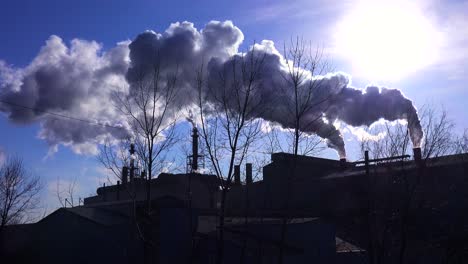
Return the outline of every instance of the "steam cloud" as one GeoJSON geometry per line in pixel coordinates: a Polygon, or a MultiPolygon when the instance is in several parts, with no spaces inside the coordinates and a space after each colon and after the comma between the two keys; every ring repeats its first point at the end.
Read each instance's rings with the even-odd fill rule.
{"type": "Polygon", "coordinates": [[[3,165],[6,160],[6,154],[0,146],[0,167],[3,165]]]}
{"type": "Polygon", "coordinates": [[[72,40],[68,48],[58,36],[51,36],[46,42],[35,59],[26,67],[21,69],[14,69],[0,62],[0,111],[6,113],[12,122],[25,124],[35,122],[40,122],[41,126],[38,136],[46,141],[54,152],[59,144],[70,146],[76,153],[94,154],[98,151],[96,145],[104,136],[122,137],[126,130],[86,124],[75,120],[60,118],[45,113],[49,112],[89,120],[98,120],[103,124],[116,124],[120,122],[121,118],[110,101],[111,92],[125,88],[125,80],[124,76],[128,67],[128,43],[124,42],[118,44],[107,52],[101,54],[102,46],[93,41],[72,40]]]}
{"type": "MultiPolygon", "coordinates": [[[[94,41],[72,40],[69,48],[58,36],[51,36],[34,60],[26,68],[15,69],[0,60],[0,100],[7,103],[0,102],[0,111],[6,113],[11,121],[19,123],[41,122],[39,136],[55,148],[60,144],[70,146],[76,153],[96,153],[98,144],[106,137],[122,138],[128,134],[128,125],[112,103],[111,96],[112,92],[130,93],[139,74],[151,71],[157,56],[163,76],[177,70],[179,74],[178,84],[180,88],[178,99],[170,110],[174,113],[187,106],[193,105],[197,97],[194,81],[196,68],[203,63],[207,72],[207,89],[216,90],[219,73],[224,67],[236,62],[240,55],[239,47],[244,37],[241,30],[228,21],[223,22],[213,21],[198,31],[191,22],[173,23],[163,34],[150,31],[142,32],[131,42],[122,42],[106,52],[102,52],[102,46],[94,41]],[[123,130],[101,126],[84,125],[74,120],[56,118],[44,112],[54,112],[79,118],[99,120],[100,123],[121,126],[123,130]],[[22,109],[14,104],[30,107],[22,109]]],[[[352,126],[370,125],[381,118],[391,121],[399,119],[407,119],[413,145],[419,146],[423,135],[415,107],[399,90],[371,86],[362,90],[350,87],[350,76],[338,72],[308,79],[304,85],[315,81],[318,91],[329,99],[321,103],[320,96],[314,99],[317,105],[306,112],[300,124],[301,131],[314,133],[327,140],[328,145],[338,151],[340,157],[346,157],[343,137],[333,124],[334,120],[340,120],[352,126]]],[[[251,48],[244,56],[265,56],[253,101],[261,110],[252,112],[249,118],[259,118],[279,124],[285,128],[293,128],[290,110],[293,95],[284,77],[286,73],[285,60],[275,47],[273,42],[265,40],[251,48]]],[[[216,100],[210,96],[206,98],[216,107],[216,100]]]]}

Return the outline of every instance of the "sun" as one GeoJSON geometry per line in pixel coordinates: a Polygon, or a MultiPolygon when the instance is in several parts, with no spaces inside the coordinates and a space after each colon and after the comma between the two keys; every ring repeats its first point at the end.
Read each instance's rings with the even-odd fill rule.
{"type": "Polygon", "coordinates": [[[399,79],[429,65],[435,61],[438,55],[438,49],[441,39],[440,35],[419,7],[413,3],[398,1],[360,1],[353,9],[338,25],[335,36],[337,52],[352,63],[354,71],[372,80],[390,80],[399,79]]]}

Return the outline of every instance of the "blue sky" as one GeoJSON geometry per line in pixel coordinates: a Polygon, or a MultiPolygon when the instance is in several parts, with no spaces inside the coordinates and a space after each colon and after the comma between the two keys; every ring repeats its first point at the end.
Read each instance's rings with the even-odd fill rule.
{"type": "MultiPolygon", "coordinates": [[[[148,0],[136,1],[111,0],[93,1],[16,0],[3,2],[0,11],[0,59],[9,67],[18,69],[28,66],[51,35],[58,35],[67,46],[75,38],[96,42],[102,45],[101,53],[110,50],[119,42],[133,39],[140,33],[148,29],[163,33],[170,24],[179,21],[191,21],[199,30],[212,20],[231,20],[243,33],[244,41],[240,48],[244,50],[251,44],[266,39],[273,40],[281,52],[282,42],[287,41],[292,37],[300,36],[325,49],[335,69],[352,75],[352,86],[362,88],[371,83],[399,89],[418,106],[428,102],[444,106],[457,124],[456,129],[458,133],[468,127],[466,104],[468,96],[467,80],[468,36],[468,3],[461,1],[413,1],[407,9],[415,13],[414,17],[421,15],[421,19],[405,27],[428,32],[424,43],[416,43],[415,50],[409,50],[409,56],[429,43],[437,43],[427,47],[427,53],[421,55],[421,64],[390,77],[368,74],[373,68],[360,68],[356,66],[365,55],[361,49],[354,46],[342,49],[342,44],[372,42],[375,46],[396,45],[392,42],[396,38],[410,48],[414,42],[410,35],[416,34],[390,36],[389,43],[373,42],[373,38],[363,39],[362,31],[343,27],[343,23],[351,25],[358,16],[378,11],[359,7],[368,5],[365,1],[265,1],[152,1],[148,0]],[[347,35],[343,38],[336,35],[347,35]]],[[[104,178],[102,169],[94,156],[76,153],[68,147],[62,145],[55,154],[48,156],[49,145],[37,136],[41,127],[38,123],[16,124],[11,123],[5,114],[0,113],[0,149],[3,153],[21,155],[30,169],[42,177],[46,187],[44,196],[50,209],[57,205],[54,196],[49,193],[58,177],[64,182],[77,178],[79,183],[79,196],[89,195],[104,178]]],[[[391,65],[384,70],[403,68],[409,63],[402,58],[399,63],[385,61],[389,57],[382,57],[380,65],[391,65]]],[[[375,50],[376,54],[386,53],[383,48],[375,50]]],[[[398,1],[401,7],[405,9],[406,1],[398,1]]],[[[377,34],[374,27],[369,29],[370,34],[377,34]]],[[[376,60],[371,60],[362,65],[368,66],[376,60]]],[[[353,154],[353,143],[347,147],[353,154]]],[[[370,24],[370,20],[362,22],[366,27],[370,24]]],[[[377,18],[376,24],[385,27],[377,18]]],[[[333,151],[326,155],[333,157],[333,151]]],[[[388,1],[381,1],[383,6],[388,1]]]]}

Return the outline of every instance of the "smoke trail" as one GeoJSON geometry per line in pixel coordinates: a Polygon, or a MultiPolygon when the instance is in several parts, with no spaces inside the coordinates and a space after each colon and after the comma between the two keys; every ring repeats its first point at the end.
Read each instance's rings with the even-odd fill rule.
{"type": "Polygon", "coordinates": [[[412,102],[407,98],[397,89],[381,88],[374,86],[370,86],[362,90],[349,87],[344,88],[336,97],[331,100],[329,109],[325,113],[328,118],[333,119],[338,119],[352,126],[360,126],[364,125],[369,126],[380,119],[384,119],[388,121],[393,121],[403,119],[408,121],[408,127],[411,139],[414,147],[420,147],[423,133],[417,111],[412,102]]]}
{"type": "MultiPolygon", "coordinates": [[[[300,106],[305,110],[298,125],[301,131],[311,134],[316,134],[325,139],[328,146],[336,150],[341,158],[346,158],[345,144],[341,133],[333,126],[334,121],[339,120],[352,126],[368,126],[381,119],[392,121],[402,119],[407,120],[411,138],[414,146],[419,146],[423,135],[417,112],[411,101],[402,94],[400,90],[369,86],[362,90],[350,87],[350,77],[346,74],[338,72],[325,75],[309,77],[298,90],[300,99],[306,97],[309,91],[308,87],[313,86],[313,99],[306,102],[300,100],[296,103],[293,98],[294,90],[284,77],[288,75],[284,59],[274,46],[273,41],[262,41],[244,55],[245,61],[250,61],[250,55],[264,58],[261,72],[258,82],[258,87],[253,94],[252,104],[257,105],[257,111],[251,112],[251,118],[258,118],[279,124],[284,128],[295,128],[293,109],[295,104],[308,103],[300,106]]],[[[222,69],[234,63],[241,64],[240,54],[225,61],[214,60],[208,67],[209,74],[209,90],[216,90],[220,86],[216,79],[222,69]]],[[[234,108],[236,104],[236,96],[231,96],[233,102],[226,102],[234,108]]],[[[223,76],[223,81],[232,82],[234,76],[223,76]]],[[[216,99],[211,101],[216,104],[216,99]]]]}
{"type": "MultiPolygon", "coordinates": [[[[279,124],[285,128],[295,128],[290,109],[294,101],[290,85],[283,77],[288,74],[284,57],[279,53],[272,41],[265,40],[255,45],[245,54],[239,53],[239,47],[244,38],[242,32],[230,21],[211,21],[200,31],[190,22],[174,23],[163,33],[148,31],[141,33],[134,40],[120,43],[106,52],[102,52],[102,47],[95,41],[72,40],[68,47],[58,36],[51,36],[34,60],[25,68],[16,69],[0,61],[0,100],[27,106],[31,109],[16,107],[0,102],[0,111],[6,113],[11,121],[19,123],[41,122],[41,129],[39,136],[48,142],[51,147],[62,145],[71,146],[74,151],[80,153],[95,153],[97,144],[106,136],[120,138],[127,135],[127,131],[117,131],[102,127],[84,126],[73,121],[55,118],[45,115],[43,111],[51,111],[76,117],[99,120],[107,124],[120,124],[124,127],[129,127],[121,113],[112,104],[111,95],[116,92],[130,94],[140,75],[152,72],[157,62],[161,70],[161,82],[168,81],[164,78],[177,70],[179,91],[177,100],[170,110],[174,115],[179,111],[196,104],[197,90],[194,84],[196,68],[204,63],[207,76],[206,95],[210,91],[216,94],[219,87],[219,74],[224,68],[250,56],[264,56],[263,63],[252,102],[257,106],[248,118],[258,118],[279,124]]],[[[315,106],[306,109],[299,124],[300,130],[324,138],[329,146],[337,150],[341,157],[346,157],[345,146],[341,132],[333,126],[334,120],[340,120],[352,126],[369,125],[382,118],[391,121],[399,119],[407,119],[413,145],[419,147],[423,134],[417,112],[411,101],[398,90],[371,86],[362,90],[350,87],[350,76],[338,72],[320,76],[310,77],[301,85],[306,86],[313,82],[316,90],[314,99],[308,102],[315,106]]],[[[206,96],[207,101],[215,108],[218,102],[213,96],[206,96]]],[[[235,101],[229,103],[234,110],[235,101]]]]}

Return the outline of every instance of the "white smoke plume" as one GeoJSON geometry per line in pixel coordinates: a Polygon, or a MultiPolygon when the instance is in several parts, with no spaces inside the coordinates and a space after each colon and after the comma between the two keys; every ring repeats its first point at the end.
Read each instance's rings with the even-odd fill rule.
{"type": "Polygon", "coordinates": [[[3,165],[6,160],[7,155],[6,154],[2,148],[0,146],[0,167],[3,165]]]}
{"type": "MultiPolygon", "coordinates": [[[[313,107],[308,108],[300,122],[299,127],[304,132],[316,134],[325,139],[329,146],[337,150],[340,157],[345,159],[346,155],[345,146],[341,132],[333,124],[337,119],[349,125],[357,127],[364,125],[368,126],[381,119],[392,121],[402,119],[407,120],[413,145],[419,147],[423,134],[417,112],[411,101],[402,95],[400,90],[370,86],[362,90],[350,87],[350,77],[343,73],[338,72],[320,76],[311,77],[302,85],[309,85],[310,82],[314,82],[314,98],[310,103],[313,107]]],[[[285,128],[293,128],[295,124],[291,111],[293,107],[293,94],[292,89],[288,89],[288,84],[283,76],[288,75],[284,58],[276,49],[272,41],[264,41],[260,44],[256,44],[245,56],[247,61],[251,61],[248,56],[262,56],[263,60],[258,86],[254,93],[254,98],[251,103],[257,106],[258,112],[252,111],[250,118],[258,118],[279,124],[285,128]]],[[[225,65],[229,65],[240,61],[236,55],[225,61],[214,59],[208,66],[208,89],[216,92],[217,78],[225,65]]],[[[231,81],[233,77],[223,76],[223,81],[231,81]]],[[[237,102],[233,100],[232,106],[233,110],[237,102]]],[[[307,88],[298,90],[308,92],[307,88]]],[[[303,98],[307,94],[300,94],[303,98]]],[[[214,105],[217,100],[212,100],[214,105]]]]}
{"type": "MultiPolygon", "coordinates": [[[[122,138],[129,133],[125,119],[112,102],[112,93],[117,92],[129,95],[140,75],[151,72],[157,62],[164,77],[178,71],[178,93],[177,100],[170,110],[175,113],[196,103],[197,91],[194,82],[197,67],[204,64],[207,75],[207,89],[216,93],[219,73],[225,67],[236,63],[241,56],[264,56],[259,79],[252,103],[259,105],[260,110],[251,112],[249,118],[257,118],[276,123],[285,128],[292,128],[294,124],[288,111],[292,96],[282,75],[286,73],[285,61],[272,42],[267,40],[255,45],[245,55],[238,51],[244,37],[242,33],[231,21],[211,21],[200,31],[190,22],[174,23],[163,33],[144,31],[132,41],[123,42],[106,51],[97,42],[74,39],[68,46],[58,36],[51,36],[34,60],[24,68],[16,69],[0,61],[0,111],[6,113],[12,122],[21,123],[41,122],[39,136],[55,148],[59,145],[70,146],[76,153],[96,153],[96,146],[106,137],[122,138]],[[107,126],[97,126],[49,115],[45,112],[52,112],[80,119],[96,120],[96,123],[123,127],[118,129],[107,126]]],[[[307,80],[317,82],[317,91],[330,99],[306,112],[300,126],[301,131],[316,134],[326,139],[329,146],[337,150],[341,158],[346,156],[342,134],[333,124],[336,119],[353,126],[369,125],[382,118],[392,121],[399,119],[407,119],[414,146],[419,146],[422,134],[416,110],[409,99],[405,98],[399,90],[374,87],[368,87],[363,90],[350,87],[350,76],[337,72],[307,80]]],[[[216,99],[207,95],[207,100],[216,108],[216,99]]]]}
{"type": "Polygon", "coordinates": [[[8,115],[12,122],[25,124],[39,121],[42,126],[38,136],[43,139],[54,149],[60,144],[71,146],[76,153],[95,154],[97,149],[89,143],[98,143],[100,138],[107,136],[120,137],[126,133],[124,129],[120,129],[80,122],[75,119],[92,120],[105,125],[120,125],[121,119],[109,99],[112,91],[125,89],[125,74],[129,65],[128,52],[128,42],[123,42],[103,54],[101,45],[94,41],[72,40],[69,48],[58,36],[51,36],[35,58],[27,67],[20,69],[0,68],[1,73],[0,110],[8,115]],[[74,119],[61,118],[59,116],[68,116],[74,119]],[[54,113],[58,115],[51,115],[47,113],[54,113]]]}

